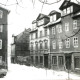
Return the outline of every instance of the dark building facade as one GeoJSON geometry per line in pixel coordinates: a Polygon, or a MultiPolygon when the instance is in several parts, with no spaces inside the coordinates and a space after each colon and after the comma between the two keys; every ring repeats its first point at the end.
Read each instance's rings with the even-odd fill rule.
{"type": "Polygon", "coordinates": [[[46,24],[43,23],[45,23],[44,19],[46,17],[41,18],[40,16],[34,21],[33,21],[32,25],[34,22],[33,28],[30,33],[30,53],[32,64],[33,65],[37,64],[39,66],[41,61],[43,67],[50,68],[58,70],[66,70],[68,69],[74,71],[79,71],[80,69],[80,27],[79,29],[80,25],[80,5],[76,3],[72,2],[70,1],[72,0],[64,0],[64,1],[60,7],[61,13],[60,13],[56,11],[51,11],[49,15],[47,15],[48,19],[46,20],[50,22],[46,22],[46,24]],[[36,31],[37,33],[37,38],[35,37],[36,35],[36,31]],[[39,49],[38,50],[38,51],[35,50],[39,49]],[[35,25],[35,29],[34,27],[35,25]],[[39,25],[41,26],[38,26],[39,25]]]}
{"type": "Polygon", "coordinates": [[[7,29],[8,23],[8,19],[7,21],[9,12],[7,9],[0,7],[0,69],[1,67],[4,68],[2,67],[8,68],[7,61],[8,61],[7,57],[7,53],[8,49],[7,50],[8,44],[8,27],[7,29]]]}
{"type": "Polygon", "coordinates": [[[23,64],[21,63],[26,64],[27,64],[27,58],[28,60],[30,55],[29,44],[29,37],[30,27],[29,29],[25,29],[23,32],[16,36],[13,35],[12,38],[13,36],[13,43],[11,45],[11,61],[12,63],[16,63],[23,64]]]}

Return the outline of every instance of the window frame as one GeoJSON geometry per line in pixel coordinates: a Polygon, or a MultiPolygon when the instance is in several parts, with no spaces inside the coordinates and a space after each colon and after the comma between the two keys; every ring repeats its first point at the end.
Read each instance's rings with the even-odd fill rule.
{"type": "Polygon", "coordinates": [[[73,20],[73,29],[77,29],[77,20],[73,20]]]}
{"type": "Polygon", "coordinates": [[[0,10],[0,18],[3,18],[3,12],[4,11],[0,10]]]}
{"type": "Polygon", "coordinates": [[[57,56],[52,56],[52,63],[53,65],[57,65],[57,56]]]}
{"type": "Polygon", "coordinates": [[[66,48],[70,48],[70,38],[67,38],[65,41],[66,48]]]}
{"type": "Polygon", "coordinates": [[[78,46],[78,37],[73,37],[73,44],[74,48],[77,48],[78,46]]]}
{"type": "Polygon", "coordinates": [[[56,49],[56,40],[54,40],[53,39],[52,44],[53,49],[56,49]]]}
{"type": "Polygon", "coordinates": [[[68,32],[69,30],[69,22],[66,22],[65,25],[65,31],[68,32]]]}
{"type": "Polygon", "coordinates": [[[2,39],[0,39],[0,49],[2,49],[2,39]]]}
{"type": "Polygon", "coordinates": [[[3,32],[3,25],[0,25],[0,32],[3,32]]]}

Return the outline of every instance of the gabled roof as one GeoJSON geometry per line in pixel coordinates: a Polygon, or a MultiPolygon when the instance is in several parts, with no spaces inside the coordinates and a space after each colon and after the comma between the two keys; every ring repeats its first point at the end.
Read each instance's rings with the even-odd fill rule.
{"type": "Polygon", "coordinates": [[[45,17],[49,18],[48,17],[48,16],[44,14],[40,13],[37,18],[36,20],[39,20],[45,17]]]}
{"type": "Polygon", "coordinates": [[[60,7],[59,9],[62,10],[67,7],[73,5],[79,6],[80,8],[80,5],[73,2],[70,1],[72,0],[64,0],[64,1],[60,7]]]}
{"type": "Polygon", "coordinates": [[[57,11],[53,10],[48,14],[51,15],[57,13],[57,11]]]}

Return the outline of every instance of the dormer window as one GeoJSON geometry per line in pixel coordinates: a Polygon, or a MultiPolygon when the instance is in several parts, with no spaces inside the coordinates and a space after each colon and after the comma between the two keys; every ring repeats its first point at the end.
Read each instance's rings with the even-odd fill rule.
{"type": "Polygon", "coordinates": [[[36,23],[35,23],[33,24],[32,25],[33,29],[36,28],[36,23]]]}
{"type": "Polygon", "coordinates": [[[42,19],[38,21],[38,26],[45,24],[44,23],[44,19],[42,19]]]}
{"type": "Polygon", "coordinates": [[[56,14],[52,15],[50,17],[50,22],[56,21],[56,14]]]}
{"type": "Polygon", "coordinates": [[[73,6],[71,6],[65,9],[63,9],[62,14],[62,16],[64,16],[73,12],[73,6]]]}

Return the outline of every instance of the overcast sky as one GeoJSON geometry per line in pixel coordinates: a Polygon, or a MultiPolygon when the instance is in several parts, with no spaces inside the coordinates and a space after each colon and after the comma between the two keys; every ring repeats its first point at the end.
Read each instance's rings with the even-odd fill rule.
{"type": "MultiPolygon", "coordinates": [[[[50,12],[50,11],[55,10],[59,11],[59,8],[61,4],[64,0],[62,0],[58,3],[52,4],[54,5],[49,5],[45,4],[43,7],[43,10],[42,7],[43,4],[41,3],[37,0],[35,0],[35,3],[33,7],[32,0],[17,0],[20,1],[19,5],[4,6],[2,7],[8,8],[6,9],[10,10],[10,12],[8,16],[8,41],[9,39],[8,43],[11,44],[12,40],[12,34],[16,35],[20,33],[26,28],[27,30],[27,28],[31,28],[32,26],[32,21],[36,19],[38,17],[39,13],[41,13],[48,15],[50,12]],[[41,10],[42,8],[42,12],[41,11],[41,10]]],[[[7,4],[7,5],[14,4],[15,4],[16,0],[5,0],[0,0],[2,4],[3,3],[6,3],[6,1],[8,1],[7,4]]],[[[50,3],[52,3],[56,1],[58,0],[46,0],[50,3]]],[[[73,0],[71,1],[75,1],[77,0],[73,0]]]]}

